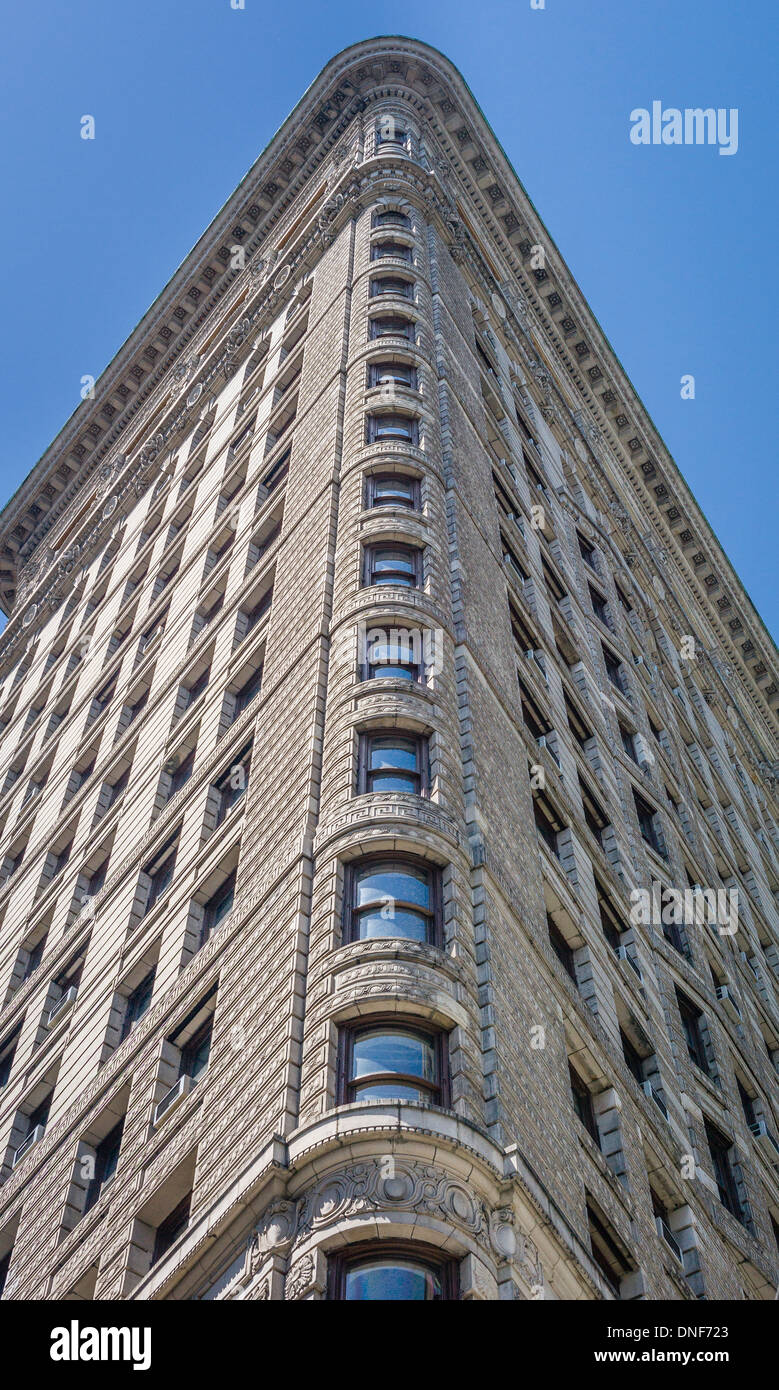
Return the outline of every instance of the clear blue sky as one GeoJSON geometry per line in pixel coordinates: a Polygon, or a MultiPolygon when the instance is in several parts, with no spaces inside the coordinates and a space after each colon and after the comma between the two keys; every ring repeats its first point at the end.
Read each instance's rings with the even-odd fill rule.
{"type": "Polygon", "coordinates": [[[779,629],[776,575],[776,426],[773,417],[776,304],[776,68],[779,6],[768,0],[547,0],[544,10],[531,9],[530,0],[432,0],[386,8],[352,0],[290,0],[281,6],[250,0],[238,11],[222,0],[35,0],[6,8],[0,64],[3,304],[0,496],[10,496],[78,403],[82,375],[99,375],[325,62],[342,47],[375,33],[399,31],[435,44],[460,68],[766,623],[779,629]],[[739,151],[728,158],[712,147],[636,147],[629,142],[629,113],[656,100],[675,107],[739,108],[739,151]],[[680,400],[680,377],[695,375],[696,400],[680,400]],[[80,117],[95,116],[96,140],[80,139],[80,117]]]}

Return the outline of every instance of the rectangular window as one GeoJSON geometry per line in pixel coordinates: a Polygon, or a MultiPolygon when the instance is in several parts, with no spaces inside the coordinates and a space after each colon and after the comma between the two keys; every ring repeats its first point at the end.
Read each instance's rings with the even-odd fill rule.
{"type": "Polygon", "coordinates": [[[739,1192],[732,1161],[733,1143],[712,1124],[704,1118],[704,1126],[720,1200],[723,1206],[738,1220],[743,1223],[746,1215],[739,1192]]]}
{"type": "Polygon", "coordinates": [[[413,262],[412,248],[404,243],[393,240],[387,239],[385,240],[377,240],[372,243],[370,251],[370,259],[373,261],[388,257],[401,260],[409,264],[413,262]]]}
{"type": "Polygon", "coordinates": [[[547,926],[550,943],[555,954],[574,984],[578,985],[574,961],[574,953],[562,933],[547,912],[547,926]]]}
{"type": "Polygon", "coordinates": [[[420,588],[422,581],[422,551],[416,547],[394,544],[366,545],[364,552],[363,583],[367,586],[382,586],[412,588],[420,588]]]}
{"type": "Polygon", "coordinates": [[[373,278],[370,283],[370,293],[371,297],[391,296],[400,297],[411,300],[414,298],[414,282],[397,275],[387,275],[373,278]]]}
{"type": "Polygon", "coordinates": [[[94,1159],[94,1175],[88,1185],[85,1200],[84,1213],[88,1212],[97,1201],[105,1187],[112,1179],[117,1169],[124,1124],[124,1115],[96,1147],[94,1159]]]}
{"type": "Polygon", "coordinates": [[[601,623],[608,627],[611,626],[606,599],[590,585],[588,585],[592,608],[595,615],[601,623]]]}
{"type": "Polygon", "coordinates": [[[234,806],[241,800],[247,788],[251,769],[252,745],[251,742],[238,753],[212,786],[217,795],[218,801],[215,824],[220,826],[234,806]]]}
{"type": "Polygon", "coordinates": [[[393,440],[405,442],[414,447],[418,446],[419,440],[419,428],[418,421],[411,416],[398,413],[386,413],[366,416],[366,443],[372,443],[393,440]]]}
{"type": "Polygon", "coordinates": [[[374,1019],[369,1024],[343,1029],[341,1037],[339,1103],[387,1100],[445,1106],[449,1104],[446,1034],[418,1026],[415,1020],[406,1023],[393,1014],[391,1020],[374,1019]]]}
{"type": "Polygon", "coordinates": [[[429,787],[427,739],[401,729],[397,731],[379,731],[361,735],[359,748],[358,791],[362,793],[406,793],[418,795],[427,794],[429,787]]]}
{"type": "Polygon", "coordinates": [[[366,481],[366,507],[371,508],[381,506],[391,506],[417,510],[420,506],[420,488],[419,479],[400,473],[367,474],[366,481]]]}
{"type": "Polygon", "coordinates": [[[150,879],[145,908],[145,913],[148,914],[162,898],[172,882],[174,873],[178,846],[179,829],[177,829],[156,854],[145,865],[143,871],[150,879]]]}
{"type": "Polygon", "coordinates": [[[677,1001],[687,1048],[691,1060],[707,1075],[711,1074],[702,1027],[703,1013],[688,999],[677,991],[677,1001]]]}
{"type": "Polygon", "coordinates": [[[533,799],[533,808],[536,827],[539,835],[552,853],[559,859],[558,836],[564,827],[548,799],[540,792],[535,792],[533,799]]]}
{"type": "Polygon", "coordinates": [[[393,388],[397,386],[412,390],[417,390],[418,383],[417,372],[413,366],[405,362],[399,361],[370,362],[368,369],[368,388],[383,387],[393,388]]]}
{"type": "Polygon", "coordinates": [[[234,902],[236,878],[236,869],[233,870],[204,906],[204,913],[199,946],[203,946],[213,932],[230,913],[234,902]]]}
{"type": "Polygon", "coordinates": [[[386,337],[393,337],[405,339],[412,343],[416,343],[416,326],[412,320],[398,316],[387,315],[371,318],[369,322],[369,336],[371,340],[386,337]]]}
{"type": "Polygon", "coordinates": [[[132,991],[127,997],[125,1011],[120,1034],[120,1042],[126,1038],[148,1009],[152,997],[156,971],[154,967],[132,991]]]}
{"type": "Polygon", "coordinates": [[[5,1087],[9,1079],[21,1031],[21,1025],[0,1044],[0,1088],[5,1087]]]}
{"type": "Polygon", "coordinates": [[[596,552],[593,546],[588,542],[577,532],[577,536],[580,552],[586,564],[597,574],[598,568],[596,552]]]}
{"type": "Polygon", "coordinates": [[[580,1121],[596,1145],[600,1148],[600,1137],[595,1117],[590,1091],[573,1066],[569,1065],[569,1075],[573,1108],[580,1121]]]}
{"type": "Polygon", "coordinates": [[[658,830],[658,814],[634,789],[633,794],[640,831],[643,839],[659,856],[666,859],[667,855],[665,847],[658,830]]]}
{"type": "Polygon", "coordinates": [[[263,668],[260,664],[251,673],[236,693],[235,702],[234,719],[236,719],[251,702],[256,694],[261,690],[263,668]]]}
{"type": "Polygon", "coordinates": [[[191,1207],[192,1193],[190,1190],[180,1201],[160,1224],[156,1231],[152,1261],[152,1265],[164,1256],[179,1237],[187,1229],[191,1207]]]}
{"type": "Polygon", "coordinates": [[[627,697],[627,688],[620,661],[605,645],[602,649],[606,672],[609,682],[622,694],[627,697]]]}

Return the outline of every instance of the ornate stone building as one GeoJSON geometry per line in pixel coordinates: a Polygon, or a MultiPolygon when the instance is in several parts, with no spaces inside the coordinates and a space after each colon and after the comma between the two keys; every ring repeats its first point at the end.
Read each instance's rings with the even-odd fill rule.
{"type": "Polygon", "coordinates": [[[459,73],[437,52],[413,40],[360,42],[329,63],[1,515],[0,584],[9,621],[0,641],[0,1275],[4,1299],[621,1299],[773,1298],[779,1277],[776,653],[744,590],[459,73]]]}

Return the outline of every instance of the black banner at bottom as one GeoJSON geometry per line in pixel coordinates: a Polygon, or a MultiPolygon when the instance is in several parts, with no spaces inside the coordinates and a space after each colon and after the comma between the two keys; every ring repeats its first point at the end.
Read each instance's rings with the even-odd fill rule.
{"type": "Polygon", "coordinates": [[[50,1387],[73,1376],[140,1374],[155,1384],[158,1377],[233,1375],[242,1367],[254,1365],[259,1378],[284,1356],[296,1378],[310,1370],[313,1376],[335,1368],[339,1345],[345,1366],[360,1356],[361,1375],[403,1371],[404,1336],[413,1336],[413,1375],[451,1370],[462,1376],[464,1351],[473,1372],[473,1357],[484,1356],[484,1374],[493,1374],[495,1350],[485,1336],[501,1336],[504,1354],[516,1356],[518,1368],[532,1355],[534,1366],[553,1374],[618,1372],[629,1376],[633,1369],[673,1367],[747,1373],[765,1365],[777,1340],[778,1302],[699,1303],[627,1302],[552,1302],[485,1303],[455,1311],[451,1304],[420,1312],[407,1303],[401,1310],[385,1304],[349,1308],[328,1302],[308,1306],[260,1302],[47,1302],[7,1302],[0,1303],[0,1328],[8,1357],[22,1350],[26,1376],[39,1370],[50,1387]]]}

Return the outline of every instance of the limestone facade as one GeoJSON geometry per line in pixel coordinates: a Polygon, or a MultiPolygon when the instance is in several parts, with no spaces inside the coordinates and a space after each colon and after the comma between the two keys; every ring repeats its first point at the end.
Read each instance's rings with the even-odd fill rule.
{"type": "Polygon", "coordinates": [[[777,833],[776,654],[760,620],[458,72],[434,49],[403,39],[365,41],[327,66],[1,517],[0,582],[11,617],[0,639],[0,1263],[6,1299],[337,1299],[350,1260],[396,1250],[447,1273],[449,1296],[467,1299],[773,1299],[779,1280],[779,837],[777,833]],[[435,1059],[418,1090],[359,1099],[358,1045],[371,1029],[424,1038],[435,1059]],[[738,916],[670,923],[636,919],[635,890],[738,892],[738,916]],[[360,894],[374,866],[410,867],[426,905],[423,937],[388,896],[367,918],[360,894]],[[417,762],[402,791],[373,776],[393,735],[417,762]]]}

